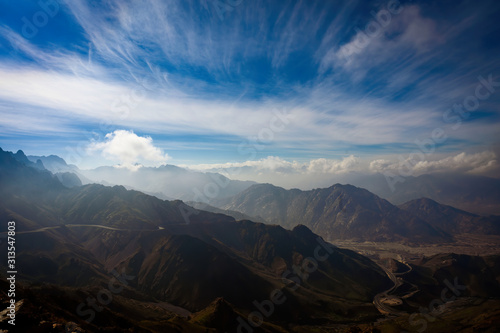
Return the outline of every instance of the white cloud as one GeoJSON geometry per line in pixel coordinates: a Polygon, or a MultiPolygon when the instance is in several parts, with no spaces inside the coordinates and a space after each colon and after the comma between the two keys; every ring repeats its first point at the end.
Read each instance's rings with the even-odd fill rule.
{"type": "Polygon", "coordinates": [[[414,168],[415,172],[419,174],[435,172],[450,172],[448,171],[463,172],[477,174],[485,172],[498,166],[497,157],[494,152],[486,151],[481,153],[471,154],[467,154],[463,152],[457,155],[448,157],[437,161],[421,161],[416,164],[414,168]]]}
{"type": "Polygon", "coordinates": [[[426,160],[415,160],[416,155],[412,156],[414,160],[401,155],[390,155],[375,159],[363,158],[352,155],[337,159],[328,159],[322,158],[305,161],[288,161],[276,156],[270,156],[257,160],[233,163],[214,164],[180,165],[194,170],[208,172],[218,172],[232,179],[251,180],[263,183],[270,183],[287,188],[296,188],[309,189],[317,187],[328,187],[335,183],[354,183],[360,179],[378,173],[390,172],[394,175],[407,176],[417,176],[424,174],[443,172],[466,173],[497,177],[500,168],[497,155],[490,151],[469,154],[464,152],[448,156],[438,155],[422,155],[426,160]]]}
{"type": "Polygon", "coordinates": [[[494,152],[488,151],[471,154],[463,152],[456,155],[449,156],[434,160],[420,159],[426,155],[413,154],[406,158],[399,156],[399,162],[396,162],[384,159],[378,159],[371,162],[369,166],[369,171],[383,173],[389,171],[397,175],[407,176],[408,175],[416,176],[429,173],[444,172],[470,173],[473,174],[486,174],[499,167],[498,162],[498,158],[494,152]]]}
{"type": "MultiPolygon", "coordinates": [[[[406,109],[406,113],[399,113],[401,106],[391,106],[381,100],[371,99],[359,101],[337,93],[332,99],[332,91],[325,88],[301,92],[312,95],[304,99],[278,100],[268,100],[264,103],[239,101],[211,100],[180,95],[165,88],[155,81],[160,90],[150,90],[147,85],[132,85],[122,82],[107,81],[104,77],[90,78],[55,72],[48,72],[31,68],[15,70],[0,66],[0,99],[22,109],[31,108],[47,108],[47,117],[57,117],[71,121],[94,123],[105,122],[117,126],[137,129],[151,133],[161,133],[168,130],[169,133],[210,134],[214,133],[244,137],[258,136],[262,130],[285,125],[282,131],[275,131],[272,144],[304,142],[310,148],[317,144],[329,145],[340,141],[359,144],[371,144],[395,142],[405,140],[409,129],[419,126],[429,126],[430,119],[423,117],[420,108],[406,109]],[[276,110],[293,115],[285,124],[273,122],[276,110]],[[334,110],[324,110],[326,103],[334,110]],[[227,119],[231,119],[231,126],[227,126],[227,119]]],[[[33,122],[20,122],[14,123],[23,131],[32,130],[33,122]]]]}
{"type": "Polygon", "coordinates": [[[307,168],[308,172],[312,173],[335,174],[348,172],[353,171],[358,167],[359,162],[359,158],[352,155],[339,160],[334,160],[322,158],[313,160],[310,161],[307,168]]]}
{"type": "MultiPolygon", "coordinates": [[[[348,43],[344,44],[337,48],[330,49],[323,58],[321,65],[322,69],[333,67],[341,67],[350,73],[355,80],[361,80],[369,69],[385,63],[391,66],[400,66],[394,63],[394,59],[404,59],[403,54],[414,63],[417,55],[420,56],[424,52],[432,51],[432,47],[443,42],[443,38],[437,30],[436,23],[432,20],[421,15],[420,8],[416,5],[401,7],[399,13],[391,13],[385,9],[381,9],[364,27],[358,27],[357,32],[348,43]],[[382,15],[382,25],[374,18],[382,15]]],[[[405,60],[406,66],[410,63],[405,60]]]]}
{"type": "Polygon", "coordinates": [[[339,160],[321,158],[311,160],[307,162],[288,161],[276,156],[270,156],[258,160],[232,163],[214,164],[203,164],[184,166],[195,170],[223,172],[225,170],[232,170],[228,173],[236,173],[235,169],[246,169],[246,172],[250,171],[258,173],[268,172],[282,174],[340,174],[358,170],[359,158],[352,155],[339,160]]]}
{"type": "Polygon", "coordinates": [[[119,167],[123,167],[132,170],[136,170],[142,165],[146,165],[151,166],[165,164],[170,158],[167,154],[163,153],[162,150],[154,146],[152,138],[147,136],[143,137],[136,135],[133,131],[121,130],[117,130],[107,134],[104,141],[100,142],[92,142],[88,148],[89,152],[100,151],[103,157],[112,160],[119,161],[119,167]]]}
{"type": "Polygon", "coordinates": [[[390,161],[386,159],[378,159],[370,162],[369,167],[369,171],[376,173],[377,172],[382,172],[388,169],[393,163],[390,161]]]}
{"type": "Polygon", "coordinates": [[[408,158],[393,155],[386,158],[373,160],[365,159],[352,155],[339,159],[331,159],[319,158],[304,162],[288,161],[276,156],[270,156],[257,160],[231,163],[215,164],[181,165],[181,166],[196,170],[218,172],[226,172],[230,175],[243,173],[247,174],[256,173],[280,174],[285,175],[295,174],[308,175],[340,175],[354,172],[367,174],[374,173],[382,173],[388,171],[397,172],[401,170],[408,171],[409,165],[411,174],[416,176],[421,174],[439,172],[457,172],[481,174],[498,167],[498,159],[495,153],[490,151],[478,152],[480,153],[468,154],[464,152],[452,156],[448,156],[431,160],[419,160],[416,156],[428,156],[415,154],[408,158]]]}

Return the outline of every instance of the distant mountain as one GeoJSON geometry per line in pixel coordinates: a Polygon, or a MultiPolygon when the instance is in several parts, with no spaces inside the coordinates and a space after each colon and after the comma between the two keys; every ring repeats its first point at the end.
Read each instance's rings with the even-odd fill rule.
{"type": "Polygon", "coordinates": [[[42,162],[37,159],[33,161],[30,161],[27,156],[26,156],[22,150],[19,150],[14,154],[11,153],[13,158],[17,160],[19,162],[27,166],[33,167],[41,170],[45,169],[42,162]]]}
{"type": "Polygon", "coordinates": [[[215,198],[223,198],[232,196],[247,188],[256,182],[246,181],[231,180],[221,174],[197,172],[171,165],[165,165],[158,167],[142,167],[135,171],[124,168],[110,167],[101,167],[90,170],[80,170],[79,173],[97,183],[104,183],[128,186],[138,190],[150,193],[156,193],[160,196],[188,201],[207,202],[215,198]]]}
{"type": "Polygon", "coordinates": [[[54,173],[67,172],[73,172],[78,170],[77,166],[72,165],[68,165],[64,159],[60,157],[55,155],[45,156],[35,156],[31,155],[26,157],[28,160],[35,163],[39,160],[42,162],[46,169],[54,173]]]}
{"type": "Polygon", "coordinates": [[[214,199],[230,197],[254,184],[256,182],[232,180],[218,173],[206,173],[190,170],[172,165],[166,165],[158,167],[142,167],[135,171],[124,168],[105,166],[87,170],[80,170],[76,165],[68,165],[64,159],[56,155],[44,156],[25,156],[21,150],[17,159],[23,160],[25,164],[37,164],[57,175],[60,180],[68,187],[79,186],[80,181],[83,184],[97,183],[110,186],[120,185],[154,195],[161,199],[192,201],[208,203],[214,199]],[[79,180],[69,174],[74,174],[79,180]]]}
{"type": "Polygon", "coordinates": [[[442,204],[453,206],[462,210],[485,216],[490,215],[500,215],[500,179],[474,175],[447,173],[436,173],[434,174],[427,174],[415,177],[412,176],[403,178],[404,181],[395,183],[394,190],[391,190],[384,176],[380,174],[371,176],[359,177],[351,183],[363,187],[396,205],[399,205],[412,200],[424,197],[429,198],[442,204]]]}
{"type": "Polygon", "coordinates": [[[366,190],[349,185],[336,184],[328,188],[303,191],[296,189],[288,190],[268,184],[257,184],[229,199],[218,201],[218,206],[223,209],[234,210],[253,216],[261,216],[267,223],[276,224],[289,228],[302,224],[306,225],[314,232],[330,240],[339,239],[346,239],[372,241],[389,241],[422,243],[451,241],[450,235],[430,225],[423,220],[397,207],[366,190]]]}
{"type": "Polygon", "coordinates": [[[260,217],[256,217],[247,215],[237,211],[227,210],[221,209],[207,204],[202,202],[198,202],[188,201],[187,204],[192,207],[197,209],[206,211],[214,213],[218,213],[230,216],[234,218],[236,220],[250,220],[256,222],[264,222],[264,220],[260,217]]]}
{"type": "Polygon", "coordinates": [[[477,234],[500,234],[500,216],[496,216],[484,217],[460,210],[450,206],[440,204],[428,198],[420,198],[398,206],[402,209],[424,220],[433,226],[453,235],[466,233],[477,234]]]}
{"type": "Polygon", "coordinates": [[[74,173],[70,172],[58,172],[60,173],[55,173],[55,175],[63,185],[69,188],[77,186],[82,186],[82,182],[78,176],[74,173]]]}
{"type": "Polygon", "coordinates": [[[26,158],[32,162],[40,163],[48,170],[57,176],[57,177],[64,186],[71,188],[71,187],[80,186],[84,183],[89,184],[91,181],[79,173],[79,169],[74,165],[68,165],[64,159],[60,157],[55,155],[45,156],[35,156],[31,155],[26,158]]]}
{"type": "MultiPolygon", "coordinates": [[[[217,173],[205,173],[188,170],[171,165],[167,165],[157,168],[144,167],[135,172],[124,168],[102,167],[90,170],[79,170],[75,165],[69,165],[61,158],[55,155],[45,156],[25,156],[21,150],[17,158],[21,160],[27,160],[54,173],[65,172],[71,172],[76,174],[84,184],[93,183],[99,183],[105,185],[121,185],[155,195],[162,199],[178,199],[189,201],[205,202],[213,206],[221,199],[233,196],[256,183],[231,180],[217,173]]],[[[395,182],[392,190],[383,174],[368,175],[354,174],[344,182],[364,188],[396,205],[424,197],[470,212],[481,215],[500,215],[500,179],[474,175],[448,173],[446,174],[429,174],[418,176],[404,177],[402,182],[395,182]]]]}
{"type": "Polygon", "coordinates": [[[22,151],[15,153],[3,151],[0,147],[0,195],[6,200],[13,198],[13,193],[22,194],[28,197],[43,197],[43,194],[52,190],[59,190],[64,187],[58,179],[50,172],[44,169],[40,169],[38,165],[28,160],[22,151]]]}

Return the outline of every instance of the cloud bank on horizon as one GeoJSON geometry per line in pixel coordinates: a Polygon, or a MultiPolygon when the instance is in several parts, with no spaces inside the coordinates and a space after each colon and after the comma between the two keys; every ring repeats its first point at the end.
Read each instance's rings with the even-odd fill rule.
{"type": "Polygon", "coordinates": [[[187,0],[110,1],[102,2],[41,0],[0,3],[0,147],[10,150],[24,149],[29,155],[58,154],[70,162],[86,167],[114,163],[132,169],[142,165],[156,166],[167,162],[201,170],[246,170],[248,175],[305,174],[340,175],[346,172],[389,172],[417,174],[447,170],[498,176],[500,105],[499,27],[496,21],[500,8],[498,1],[462,1],[445,3],[436,1],[239,1],[187,0]]]}

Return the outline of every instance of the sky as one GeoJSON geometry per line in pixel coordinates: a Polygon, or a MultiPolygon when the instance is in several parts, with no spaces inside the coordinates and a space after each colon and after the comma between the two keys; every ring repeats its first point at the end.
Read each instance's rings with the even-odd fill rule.
{"type": "Polygon", "coordinates": [[[448,170],[499,177],[500,131],[500,1],[365,1],[309,0],[305,1],[213,0],[86,1],[72,0],[0,1],[0,148],[13,151],[21,149],[30,155],[58,155],[81,168],[91,168],[101,165],[118,165],[132,169],[170,164],[206,171],[223,171],[241,178],[292,174],[339,175],[347,172],[392,173],[404,176],[448,170]]]}

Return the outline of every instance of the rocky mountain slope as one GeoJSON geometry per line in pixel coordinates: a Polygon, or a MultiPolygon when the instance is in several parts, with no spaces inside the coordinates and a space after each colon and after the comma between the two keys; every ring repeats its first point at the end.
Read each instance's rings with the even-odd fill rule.
{"type": "Polygon", "coordinates": [[[346,239],[375,241],[420,242],[445,242],[451,240],[451,236],[445,232],[431,225],[417,216],[397,207],[366,190],[349,185],[336,184],[328,188],[303,191],[296,189],[288,190],[268,184],[259,184],[251,187],[230,199],[218,201],[218,206],[223,209],[239,211],[249,215],[260,216],[268,223],[277,224],[287,228],[302,224],[306,225],[314,232],[328,239],[346,239]]]}

